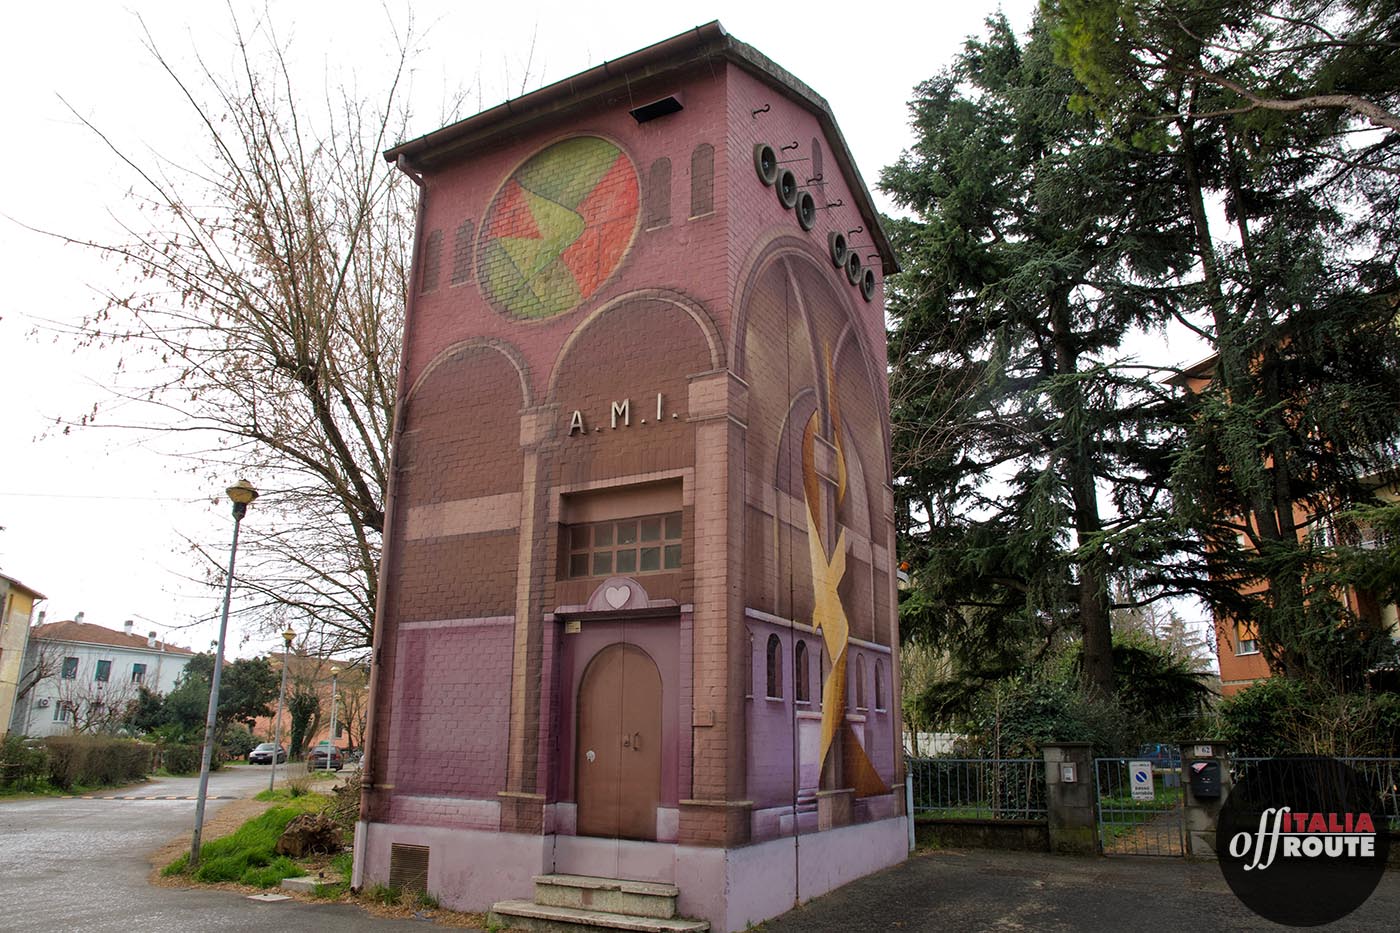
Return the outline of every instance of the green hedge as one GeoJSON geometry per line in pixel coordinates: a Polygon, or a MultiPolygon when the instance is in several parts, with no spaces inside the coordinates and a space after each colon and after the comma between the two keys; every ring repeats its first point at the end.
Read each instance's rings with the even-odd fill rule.
{"type": "Polygon", "coordinates": [[[48,737],[43,741],[48,753],[50,783],[59,788],[70,789],[76,786],[109,786],[141,780],[152,770],[155,749],[153,745],[132,740],[101,736],[74,735],[48,737]]]}
{"type": "Polygon", "coordinates": [[[49,759],[47,751],[40,745],[32,744],[22,736],[7,736],[0,745],[0,788],[28,788],[42,783],[49,775],[49,759]]]}
{"type": "MultiPolygon", "coordinates": [[[[160,766],[172,774],[194,774],[199,772],[202,764],[202,745],[194,743],[190,744],[168,743],[160,747],[159,758],[160,766]]],[[[216,760],[211,766],[216,769],[218,765],[216,760]]]]}

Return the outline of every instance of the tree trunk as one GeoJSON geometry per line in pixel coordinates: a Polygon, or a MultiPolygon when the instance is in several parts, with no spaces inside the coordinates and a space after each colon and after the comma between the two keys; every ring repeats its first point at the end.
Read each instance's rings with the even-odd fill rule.
{"type": "MultiPolygon", "coordinates": [[[[1087,439],[1082,435],[1065,439],[1065,472],[1074,509],[1074,522],[1078,543],[1075,561],[1077,573],[1077,608],[1082,637],[1082,685],[1087,693],[1104,697],[1113,695],[1113,679],[1110,604],[1106,571],[1106,558],[1100,545],[1089,546],[1087,542],[1096,541],[1102,530],[1092,458],[1087,439]]],[[[1052,298],[1051,325],[1054,343],[1056,374],[1062,378],[1076,376],[1078,351],[1075,345],[1067,293],[1062,291],[1052,298]]],[[[1056,393],[1061,412],[1066,414],[1083,409],[1083,396],[1075,382],[1060,383],[1056,393]]]]}

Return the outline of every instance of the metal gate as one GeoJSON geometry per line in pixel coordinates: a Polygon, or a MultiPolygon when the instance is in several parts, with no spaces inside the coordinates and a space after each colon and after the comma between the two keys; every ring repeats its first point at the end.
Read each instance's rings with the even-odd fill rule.
{"type": "Polygon", "coordinates": [[[1094,761],[1100,847],[1104,855],[1184,856],[1185,852],[1185,815],[1180,750],[1177,746],[1154,745],[1145,747],[1138,757],[1100,758],[1094,761]]]}

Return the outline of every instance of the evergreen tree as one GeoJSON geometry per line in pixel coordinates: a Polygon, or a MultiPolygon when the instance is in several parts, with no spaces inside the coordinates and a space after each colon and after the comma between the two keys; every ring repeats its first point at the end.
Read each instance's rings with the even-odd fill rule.
{"type": "Polygon", "coordinates": [[[1354,685],[1394,647],[1379,629],[1379,613],[1356,612],[1341,598],[1345,587],[1367,582],[1347,570],[1365,563],[1338,559],[1338,533],[1355,507],[1374,502],[1375,489],[1393,466],[1400,429],[1400,336],[1397,332],[1400,166],[1400,20],[1395,2],[1200,2],[1196,0],[1061,0],[1049,4],[1060,56],[1086,85],[1079,102],[1091,106],[1121,140],[1177,160],[1197,261],[1176,313],[1216,349],[1209,384],[1194,397],[1187,442],[1175,470],[1181,513],[1207,541],[1212,582],[1228,582],[1207,595],[1217,613],[1248,624],[1276,671],[1341,689],[1354,685]],[[1224,223],[1209,208],[1223,205],[1224,223]]]}
{"type": "Polygon", "coordinates": [[[1115,581],[1134,580],[1135,602],[1169,595],[1192,560],[1191,544],[1173,534],[1161,489],[1170,461],[1173,401],[1122,348],[1128,334],[1160,325],[1175,307],[1169,284],[1191,258],[1191,226],[1174,201],[1182,183],[1179,163],[1151,151],[1113,145],[1090,116],[1068,108],[1079,88],[1069,71],[1055,62],[1048,32],[1037,22],[1023,47],[1003,16],[994,16],[985,39],[970,40],[952,67],[918,87],[911,108],[917,143],[882,175],[881,187],[917,219],[891,223],[906,271],[890,284],[893,421],[902,552],[913,562],[915,585],[900,607],[904,631],[946,649],[970,676],[997,676],[1024,666],[1028,654],[1071,638],[1082,641],[1082,684],[1103,697],[1114,692],[1110,621],[1115,581]]]}

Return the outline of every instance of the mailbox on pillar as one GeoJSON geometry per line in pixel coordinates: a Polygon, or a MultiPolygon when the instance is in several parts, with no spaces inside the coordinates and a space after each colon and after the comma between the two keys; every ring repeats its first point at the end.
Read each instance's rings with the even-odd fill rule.
{"type": "Polygon", "coordinates": [[[1212,760],[1193,762],[1190,766],[1190,783],[1191,793],[1198,799],[1219,799],[1222,795],[1220,762],[1212,760]]]}

